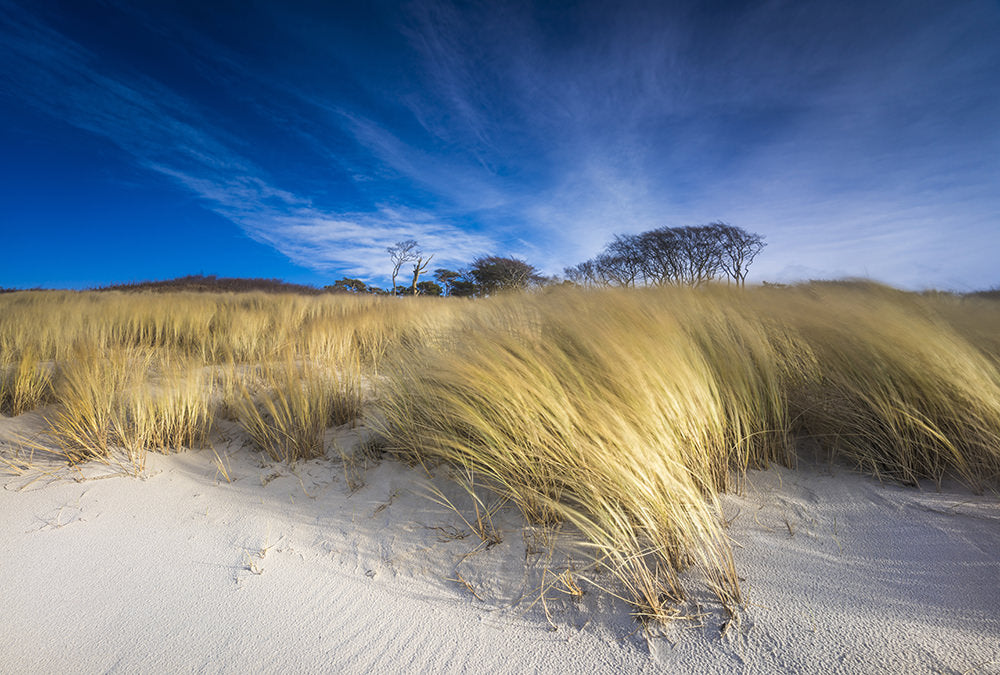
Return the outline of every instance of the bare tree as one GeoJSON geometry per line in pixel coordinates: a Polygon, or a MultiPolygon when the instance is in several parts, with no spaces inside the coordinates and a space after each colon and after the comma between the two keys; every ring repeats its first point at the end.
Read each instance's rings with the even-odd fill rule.
{"type": "Polygon", "coordinates": [[[594,260],[587,260],[575,266],[564,268],[564,273],[571,282],[578,285],[587,287],[599,284],[594,260]]]}
{"type": "Polygon", "coordinates": [[[682,266],[681,283],[695,287],[700,286],[716,278],[722,270],[721,258],[722,254],[722,248],[717,229],[710,225],[708,226],[693,226],[677,228],[678,238],[680,245],[682,266]]]}
{"type": "Polygon", "coordinates": [[[626,287],[635,287],[640,280],[645,278],[641,247],[637,237],[633,235],[616,235],[614,239],[596,260],[597,267],[607,283],[626,287]]]}
{"type": "Polygon", "coordinates": [[[637,236],[637,243],[639,247],[641,264],[644,275],[648,282],[658,286],[681,283],[684,268],[681,241],[676,228],[662,227],[642,233],[637,236]]]}
{"type": "Polygon", "coordinates": [[[750,266],[756,257],[766,245],[763,235],[746,231],[722,222],[718,222],[711,225],[718,233],[721,248],[720,263],[721,267],[728,277],[741,287],[745,286],[745,280],[750,266]]]}
{"type": "Polygon", "coordinates": [[[599,254],[594,258],[564,269],[564,272],[571,281],[581,286],[613,286],[632,287],[643,283],[652,282],[658,285],[674,273],[666,271],[676,266],[666,263],[664,259],[671,249],[672,245],[660,232],[651,232],[640,235],[616,235],[614,240],[599,254]]]}
{"type": "Polygon", "coordinates": [[[386,249],[393,264],[392,279],[392,295],[396,296],[396,280],[403,264],[414,261],[419,259],[422,254],[418,246],[417,241],[412,239],[398,242],[392,246],[386,249]]]}
{"type": "Polygon", "coordinates": [[[622,258],[605,251],[598,255],[593,261],[595,278],[598,285],[605,286],[620,286],[627,287],[631,285],[629,277],[625,270],[622,258]]]}
{"type": "Polygon", "coordinates": [[[662,227],[634,235],[619,235],[595,258],[565,269],[566,275],[575,283],[588,286],[686,285],[698,287],[724,275],[743,286],[749,265],[764,246],[763,237],[723,223],[713,223],[708,225],[680,227],[662,227]]]}
{"type": "Polygon", "coordinates": [[[420,274],[425,271],[433,257],[433,254],[425,259],[418,251],[418,256],[414,265],[413,266],[413,272],[411,289],[414,296],[418,294],[418,283],[420,274]]]}

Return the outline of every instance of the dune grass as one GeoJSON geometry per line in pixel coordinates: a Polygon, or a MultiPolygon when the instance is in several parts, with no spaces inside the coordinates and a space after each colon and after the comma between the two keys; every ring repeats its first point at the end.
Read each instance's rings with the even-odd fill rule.
{"type": "MultiPolygon", "coordinates": [[[[619,293],[602,295],[578,294],[501,301],[483,311],[479,326],[469,326],[445,347],[433,346],[396,364],[384,398],[385,432],[400,453],[445,460],[476,473],[534,523],[572,522],[584,535],[596,557],[624,586],[640,617],[668,619],[684,596],[678,573],[695,562],[726,606],[739,604],[741,595],[731,554],[720,520],[716,493],[728,484],[729,464],[746,467],[749,449],[766,447],[765,441],[732,443],[730,421],[749,416],[735,396],[727,407],[704,351],[689,337],[682,311],[664,311],[658,297],[619,293]]],[[[761,386],[744,378],[736,386],[761,386]]]]}
{"type": "Polygon", "coordinates": [[[241,382],[239,395],[235,403],[237,419],[258,448],[264,451],[274,460],[292,463],[301,459],[311,459],[325,455],[324,436],[326,429],[353,421],[361,416],[363,401],[359,373],[351,368],[332,368],[314,360],[297,360],[289,353],[283,361],[264,365],[255,369],[241,382]]]}
{"type": "Polygon", "coordinates": [[[784,299],[780,309],[783,321],[794,325],[811,356],[811,366],[799,369],[801,380],[788,390],[795,435],[813,437],[833,454],[849,459],[867,473],[910,484],[924,478],[939,481],[950,475],[977,490],[1000,479],[1000,377],[995,360],[952,328],[935,309],[934,304],[884,287],[858,286],[845,289],[821,289],[784,299]]]}
{"type": "Polygon", "coordinates": [[[52,368],[40,361],[34,348],[28,346],[18,356],[12,351],[0,351],[0,412],[8,415],[16,416],[38,407],[51,398],[52,378],[52,368]]]}
{"type": "Polygon", "coordinates": [[[680,573],[692,563],[725,607],[737,606],[742,596],[717,501],[718,492],[739,487],[748,468],[795,463],[794,442],[810,438],[869,473],[904,482],[953,476],[977,489],[1000,478],[1000,380],[993,360],[951,328],[927,300],[876,286],[832,285],[790,289],[617,291],[565,293],[499,300],[472,310],[461,332],[395,362],[383,398],[384,432],[398,452],[411,458],[444,461],[481,475],[491,488],[516,505],[530,522],[569,521],[578,528],[594,551],[596,560],[616,577],[641,617],[670,619],[684,594],[680,573]]]}
{"type": "Polygon", "coordinates": [[[796,445],[809,443],[869,474],[906,483],[955,477],[977,490],[1000,482],[1000,302],[903,292],[870,284],[830,283],[788,288],[602,291],[561,290],[481,301],[248,294],[15,293],[0,295],[0,410],[15,415],[45,404],[52,439],[72,462],[123,454],[139,470],[149,450],[168,452],[203,445],[216,418],[235,418],[256,446],[275,460],[293,462],[323,455],[325,430],[363,417],[379,429],[385,448],[410,461],[451,464],[473,484],[486,486],[536,525],[570,524],[614,583],[588,579],[626,597],[640,619],[665,621],[676,615],[691,583],[703,582],[732,611],[744,600],[719,504],[719,493],[741,489],[749,469],[796,463],[796,445]]]}
{"type": "Polygon", "coordinates": [[[150,449],[166,452],[204,446],[213,421],[214,409],[212,397],[213,375],[198,359],[192,357],[160,355],[154,362],[144,383],[134,393],[127,412],[134,431],[135,441],[150,449]]]}
{"type": "Polygon", "coordinates": [[[459,305],[418,299],[250,294],[78,292],[13,292],[0,297],[0,413],[17,415],[50,402],[55,404],[45,415],[50,427],[50,438],[72,462],[107,457],[120,449],[137,466],[142,464],[147,450],[168,451],[202,445],[216,417],[237,418],[259,447],[277,459],[293,461],[323,454],[322,431],[360,417],[364,390],[377,390],[379,366],[391,349],[404,350],[443,331],[459,305]]]}
{"type": "Polygon", "coordinates": [[[127,401],[138,389],[148,368],[151,355],[149,351],[132,348],[112,351],[82,343],[77,345],[72,356],[62,364],[59,381],[56,390],[57,405],[55,413],[48,417],[51,436],[71,461],[81,461],[93,458],[108,458],[116,445],[130,446],[130,459],[137,465],[141,464],[145,449],[131,438],[125,407],[127,401]]]}

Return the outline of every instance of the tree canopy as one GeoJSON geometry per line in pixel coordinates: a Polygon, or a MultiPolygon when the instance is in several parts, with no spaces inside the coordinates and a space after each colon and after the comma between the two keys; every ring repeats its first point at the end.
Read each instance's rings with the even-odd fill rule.
{"type": "Polygon", "coordinates": [[[594,286],[678,285],[699,286],[723,276],[739,285],[743,286],[750,266],[765,245],[764,236],[721,222],[706,225],[679,227],[663,227],[632,235],[618,235],[595,258],[565,269],[566,274],[573,283],[594,286]]]}
{"type": "Polygon", "coordinates": [[[484,295],[493,295],[500,292],[525,289],[530,285],[542,280],[535,267],[522,260],[511,257],[488,256],[477,258],[472,264],[469,273],[478,288],[479,294],[484,295]]]}

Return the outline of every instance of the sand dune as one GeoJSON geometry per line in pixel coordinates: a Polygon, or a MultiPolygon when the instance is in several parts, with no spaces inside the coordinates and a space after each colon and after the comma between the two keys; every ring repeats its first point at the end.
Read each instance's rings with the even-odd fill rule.
{"type": "MultiPolygon", "coordinates": [[[[326,671],[331,672],[999,672],[1000,663],[1000,504],[957,487],[915,489],[883,484],[840,467],[823,464],[750,473],[745,495],[723,497],[738,566],[750,601],[733,624],[709,595],[690,597],[685,617],[664,630],[645,630],[631,618],[628,605],[591,583],[582,556],[564,541],[551,548],[536,540],[511,507],[496,515],[503,542],[486,549],[454,512],[428,498],[428,485],[437,485],[462,510],[462,497],[439,466],[432,477],[388,458],[352,469],[336,458],[289,466],[262,459],[234,429],[221,428],[212,449],[150,458],[145,474],[136,480],[105,464],[5,477],[0,498],[0,569],[3,577],[4,619],[0,633],[0,672],[326,671]],[[585,593],[580,599],[563,592],[554,575],[570,570],[585,593]]],[[[38,412],[0,420],[0,451],[11,452],[15,437],[39,426],[38,412]]],[[[364,429],[330,433],[330,443],[350,449],[364,429]]]]}

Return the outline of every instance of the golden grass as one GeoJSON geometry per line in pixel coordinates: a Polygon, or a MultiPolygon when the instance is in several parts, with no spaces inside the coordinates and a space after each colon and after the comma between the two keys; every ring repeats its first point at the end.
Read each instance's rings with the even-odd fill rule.
{"type": "Polygon", "coordinates": [[[811,368],[799,368],[800,381],[790,389],[790,406],[796,434],[814,437],[833,453],[854,460],[863,471],[906,483],[954,476],[977,490],[1000,478],[1000,379],[996,358],[973,345],[942,318],[935,303],[882,287],[858,286],[849,288],[820,288],[783,298],[781,310],[783,320],[795,326],[812,360],[811,368]]]}
{"type": "Polygon", "coordinates": [[[29,345],[17,357],[12,351],[0,351],[0,412],[15,416],[38,407],[51,397],[52,369],[46,364],[40,362],[36,350],[29,345]]]}
{"type": "Polygon", "coordinates": [[[51,436],[71,461],[80,461],[92,458],[107,458],[119,441],[129,447],[130,457],[135,464],[140,464],[145,450],[132,440],[125,409],[126,402],[141,386],[151,358],[150,351],[134,348],[111,351],[86,344],[77,344],[72,357],[62,364],[59,382],[56,391],[57,405],[55,413],[48,418],[51,436]]]}
{"type": "Polygon", "coordinates": [[[300,459],[311,459],[325,455],[324,436],[325,429],[355,420],[361,415],[362,397],[359,374],[348,368],[329,367],[312,360],[297,361],[291,353],[281,362],[262,365],[244,379],[235,406],[237,419],[258,448],[277,461],[295,462],[300,459]]]}
{"type": "Polygon", "coordinates": [[[642,618],[668,619],[684,595],[679,573],[693,563],[726,607],[735,607],[743,598],[717,502],[717,492],[739,486],[747,468],[794,462],[793,439],[811,437],[870,473],[908,482],[952,475],[977,488],[1000,477],[1000,380],[993,360],[954,331],[927,300],[876,286],[830,285],[781,290],[716,288],[699,290],[573,292],[503,299],[470,308],[461,330],[453,330],[448,340],[432,341],[393,363],[383,397],[384,433],[399,453],[418,459],[444,460],[478,476],[503,497],[512,500],[531,523],[571,522],[584,534],[600,564],[613,573],[642,618]]]}
{"type": "Polygon", "coordinates": [[[292,461],[322,453],[322,430],[357,418],[361,411],[363,385],[375,387],[378,364],[390,346],[420,339],[429,320],[439,327],[450,310],[446,305],[373,298],[278,296],[262,294],[152,294],[47,292],[6,294],[0,298],[0,410],[17,415],[53,398],[56,406],[48,415],[52,439],[71,461],[108,457],[113,450],[122,449],[134,464],[142,465],[147,449],[164,451],[202,445],[216,415],[238,416],[259,446],[275,457],[292,461]]]}
{"type": "Polygon", "coordinates": [[[276,460],[293,462],[323,455],[325,429],[360,418],[365,400],[389,448],[409,460],[450,463],[464,479],[478,509],[468,522],[488,537],[492,504],[510,502],[538,526],[572,523],[592,553],[593,564],[610,571],[639,618],[664,621],[675,615],[690,579],[701,578],[731,610],[744,601],[718,501],[719,492],[740,489],[748,469],[796,462],[795,445],[807,439],[875,476],[910,483],[953,476],[978,489],[1000,481],[1000,303],[985,299],[909,294],[870,284],[839,283],[790,288],[547,292],[482,301],[247,294],[16,293],[0,295],[0,408],[15,415],[47,402],[52,438],[73,462],[121,451],[140,469],[148,450],[168,451],[203,445],[215,418],[228,414],[239,421],[256,446],[276,460]],[[496,500],[478,497],[477,485],[496,492],[496,500]]]}
{"type": "Polygon", "coordinates": [[[197,358],[161,356],[143,386],[135,392],[127,410],[136,440],[147,448],[163,451],[178,450],[204,446],[213,421],[212,388],[212,374],[197,358]]]}
{"type": "Polygon", "coordinates": [[[400,360],[392,371],[382,407],[386,422],[384,432],[401,452],[442,459],[476,473],[534,523],[571,522],[585,535],[598,556],[627,589],[640,614],[663,618],[683,596],[677,574],[689,560],[697,562],[725,603],[738,603],[740,595],[730,551],[721,528],[714,494],[727,460],[725,409],[711,380],[711,370],[675,315],[647,305],[639,295],[602,296],[571,294],[535,299],[511,298],[484,308],[479,326],[469,326],[445,347],[431,345],[415,356],[400,360]]]}
{"type": "Polygon", "coordinates": [[[83,292],[55,291],[0,294],[0,354],[19,354],[30,347],[40,361],[59,362],[71,357],[74,345],[81,342],[112,349],[143,346],[196,357],[207,363],[221,364],[230,361],[253,364],[269,361],[291,348],[301,351],[308,347],[317,355],[317,341],[324,344],[325,356],[356,356],[368,365],[384,355],[389,346],[419,339],[429,325],[440,326],[458,305],[427,298],[406,299],[373,297],[271,295],[262,293],[243,294],[83,292]]]}

